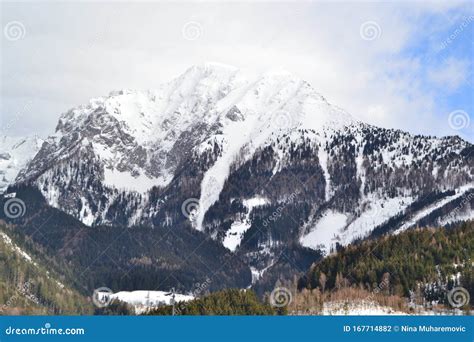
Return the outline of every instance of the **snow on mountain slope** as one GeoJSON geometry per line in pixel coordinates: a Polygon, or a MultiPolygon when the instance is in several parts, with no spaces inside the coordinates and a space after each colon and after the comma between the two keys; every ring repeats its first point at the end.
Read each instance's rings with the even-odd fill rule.
{"type": "MultiPolygon", "coordinates": [[[[390,233],[405,223],[411,216],[399,216],[407,209],[415,213],[431,205],[430,197],[441,198],[473,181],[474,166],[470,144],[456,137],[438,138],[411,135],[400,131],[383,129],[357,122],[335,130],[330,125],[319,130],[294,130],[276,133],[261,146],[248,161],[235,163],[217,202],[206,212],[203,226],[220,240],[223,228],[228,233],[233,231],[233,225],[241,222],[229,200],[239,195],[245,198],[259,195],[268,197],[269,201],[264,207],[254,208],[249,225],[245,225],[246,233],[236,250],[250,264],[253,274],[279,272],[277,260],[290,253],[284,248],[296,242],[303,246],[328,253],[338,245],[346,245],[357,239],[369,237],[374,231],[390,233]]],[[[295,257],[303,264],[304,256],[295,257]]],[[[466,211],[472,211],[472,207],[466,206],[466,211]]]]}
{"type": "Polygon", "coordinates": [[[414,201],[414,196],[402,196],[391,198],[379,198],[373,195],[367,197],[363,203],[367,203],[368,205],[365,210],[359,217],[329,210],[321,218],[314,220],[316,222],[314,227],[308,227],[308,233],[301,236],[300,241],[303,246],[315,249],[320,249],[327,254],[336,247],[336,243],[344,246],[350,243],[357,238],[366,238],[373,229],[396,215],[414,201]]]}
{"type": "Polygon", "coordinates": [[[262,206],[268,202],[266,198],[256,197],[255,198],[244,200],[243,203],[248,210],[244,217],[239,221],[234,222],[231,226],[229,231],[227,231],[226,235],[223,241],[223,245],[230,250],[234,252],[241,242],[243,235],[251,226],[250,215],[254,207],[262,206]]]}
{"type": "Polygon", "coordinates": [[[225,112],[231,108],[237,108],[244,114],[242,120],[234,121],[226,118],[220,122],[225,122],[223,129],[223,135],[227,138],[224,147],[224,153],[205,174],[201,187],[201,195],[199,205],[200,210],[197,217],[196,228],[201,231],[205,213],[218,200],[219,194],[229,173],[230,166],[239,154],[243,161],[251,157],[259,147],[268,143],[274,133],[291,132],[300,128],[310,129],[316,132],[321,132],[325,129],[339,130],[357,122],[349,114],[331,105],[306,82],[295,77],[285,71],[267,72],[251,84],[240,87],[229,93],[229,95],[217,103],[217,110],[225,112]],[[214,180],[212,184],[208,181],[214,180]]]}
{"type": "MultiPolygon", "coordinates": [[[[355,121],[346,113],[328,104],[308,83],[281,70],[260,75],[252,75],[233,67],[219,64],[208,63],[192,67],[178,78],[151,91],[144,92],[127,90],[112,92],[109,96],[92,99],[87,105],[75,107],[61,116],[54,134],[49,137],[36,157],[18,177],[18,182],[37,183],[50,204],[59,207],[59,202],[70,203],[72,214],[74,198],[61,198],[61,188],[72,179],[80,180],[80,188],[90,186],[90,180],[74,167],[78,163],[96,171],[95,179],[105,188],[136,192],[143,195],[154,186],[163,187],[170,183],[178,166],[211,139],[220,139],[222,153],[205,174],[201,184],[200,209],[195,226],[200,229],[206,211],[217,199],[232,163],[245,146],[248,157],[276,131],[290,131],[301,126],[318,130],[329,126],[337,129],[355,121]],[[60,167],[65,174],[59,183],[55,170],[60,167]]],[[[90,203],[84,193],[81,207],[88,208],[88,215],[76,213],[89,224],[100,219],[101,212],[90,215],[94,207],[108,208],[111,202],[90,203]]]]}
{"type": "MultiPolygon", "coordinates": [[[[472,190],[473,169],[470,164],[468,156],[463,158],[462,153],[471,145],[457,141],[447,142],[446,138],[414,137],[402,132],[391,132],[382,138],[386,141],[392,134],[395,139],[385,146],[381,146],[370,152],[373,156],[368,155],[368,147],[370,143],[366,138],[362,138],[360,129],[356,128],[348,131],[348,135],[352,134],[356,143],[353,153],[360,187],[357,213],[351,212],[342,213],[334,210],[329,210],[316,217],[311,217],[305,225],[300,241],[303,246],[315,249],[321,249],[326,253],[335,248],[336,244],[347,245],[357,238],[361,239],[369,236],[372,230],[395,217],[421,198],[425,197],[427,191],[444,191],[450,189],[456,189],[456,193],[451,196],[447,196],[419,210],[405,221],[401,222],[396,231],[400,232],[415,225],[421,220],[437,209],[472,190]],[[408,170],[412,171],[426,163],[426,171],[419,175],[413,174],[420,178],[419,183],[427,182],[423,191],[416,186],[414,190],[408,185],[415,180],[404,174],[408,170]],[[385,181],[383,177],[389,182],[395,182],[399,183],[389,194],[379,186],[385,181]],[[402,181],[396,182],[397,173],[402,181]],[[387,172],[380,178],[385,168],[387,172]],[[462,165],[464,159],[466,164],[462,165]]],[[[468,214],[464,213],[462,217],[470,217],[471,210],[466,206],[468,214]]]]}
{"type": "Polygon", "coordinates": [[[442,218],[438,221],[438,224],[443,226],[446,225],[452,224],[457,222],[468,221],[474,220],[474,210],[464,210],[464,211],[450,215],[446,217],[442,218]]]}
{"type": "MultiPolygon", "coordinates": [[[[36,185],[50,204],[78,218],[87,225],[106,224],[147,224],[169,226],[176,224],[191,224],[195,228],[209,233],[234,252],[245,246],[245,232],[261,233],[253,244],[267,253],[269,261],[274,261],[276,254],[271,249],[284,245],[293,239],[308,247],[328,252],[336,243],[343,244],[368,236],[375,228],[389,220],[418,200],[425,193],[457,189],[473,181],[472,145],[457,137],[438,138],[414,135],[400,131],[380,128],[357,121],[344,111],[330,104],[305,81],[283,70],[252,74],[223,64],[208,63],[192,67],[179,77],[150,91],[120,90],[92,100],[61,115],[55,133],[48,138],[34,159],[20,173],[16,181],[36,185]],[[187,199],[192,199],[198,208],[185,223],[181,205],[187,199]],[[264,227],[258,226],[258,222],[273,214],[275,210],[280,217],[264,227]],[[266,198],[265,205],[250,205],[245,199],[266,198]],[[240,206],[231,208],[235,197],[240,206]],[[272,236],[272,230],[282,230],[272,236]],[[294,212],[302,216],[295,219],[294,212]]],[[[258,271],[269,267],[269,263],[253,267],[258,271]]]]}
{"type": "Polygon", "coordinates": [[[309,247],[315,249],[321,248],[328,252],[329,247],[332,246],[331,241],[337,238],[337,234],[339,231],[343,231],[347,224],[348,219],[346,215],[332,211],[327,211],[318,221],[315,227],[307,235],[302,237],[301,242],[302,246],[309,247]]]}
{"type": "Polygon", "coordinates": [[[12,250],[22,257],[22,258],[31,263],[35,266],[36,264],[33,260],[30,255],[29,255],[24,251],[17,245],[16,245],[8,235],[3,232],[0,231],[0,237],[6,244],[10,246],[12,250]]]}
{"type": "MultiPolygon", "coordinates": [[[[418,212],[412,217],[397,229],[394,233],[397,234],[407,229],[416,225],[420,220],[424,218],[437,209],[450,202],[463,196],[474,189],[474,184],[470,183],[460,187],[457,189],[455,194],[451,196],[448,196],[424,208],[418,212]]],[[[447,218],[444,220],[444,224],[454,222],[456,218],[456,216],[450,218],[452,219],[447,218]]],[[[474,213],[472,211],[468,211],[468,213],[463,215],[469,218],[473,216],[474,213]]],[[[460,214],[458,218],[462,217],[460,214]]]]}
{"type": "Polygon", "coordinates": [[[4,191],[15,179],[18,174],[36,154],[40,150],[43,140],[36,136],[26,137],[12,137],[2,136],[0,139],[0,193],[4,191]]]}

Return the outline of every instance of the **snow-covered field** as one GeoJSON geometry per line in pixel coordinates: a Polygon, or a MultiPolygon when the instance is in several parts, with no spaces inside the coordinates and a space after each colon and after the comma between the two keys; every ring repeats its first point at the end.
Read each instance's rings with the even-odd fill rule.
{"type": "Polygon", "coordinates": [[[321,315],[333,315],[337,316],[342,315],[358,315],[362,316],[385,315],[419,315],[423,316],[456,315],[463,315],[463,311],[458,309],[451,309],[449,310],[441,308],[435,309],[428,309],[421,306],[417,307],[410,306],[412,311],[409,313],[395,310],[392,308],[387,306],[383,306],[373,301],[365,300],[359,300],[355,301],[334,301],[325,303],[321,315]]]}
{"type": "Polygon", "coordinates": [[[369,301],[339,301],[335,302],[331,302],[325,303],[323,308],[322,315],[408,315],[404,312],[396,311],[389,307],[382,306],[377,303],[369,301]]]}
{"type": "MultiPolygon", "coordinates": [[[[139,314],[145,312],[151,308],[155,308],[160,306],[172,304],[173,296],[172,292],[158,291],[136,290],[138,291],[122,291],[114,293],[102,292],[98,292],[97,296],[100,302],[109,303],[116,299],[126,303],[134,307],[135,313],[139,314]]],[[[175,302],[186,302],[195,298],[190,295],[186,295],[175,293],[174,298],[175,302]]]]}

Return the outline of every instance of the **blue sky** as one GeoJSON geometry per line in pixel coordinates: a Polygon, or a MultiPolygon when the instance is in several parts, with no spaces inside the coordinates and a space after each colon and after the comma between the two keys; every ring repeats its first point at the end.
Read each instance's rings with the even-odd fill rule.
{"type": "Polygon", "coordinates": [[[415,133],[438,135],[459,135],[474,143],[473,63],[474,49],[474,2],[358,2],[345,2],[280,2],[188,3],[150,2],[138,4],[81,2],[55,3],[2,3],[1,76],[0,134],[15,135],[37,134],[45,137],[54,131],[58,116],[63,112],[94,97],[106,95],[112,90],[125,88],[142,89],[154,88],[184,72],[189,66],[207,61],[215,61],[258,71],[282,67],[306,80],[330,101],[362,120],[379,126],[402,129],[415,133]]]}
{"type": "MultiPolygon", "coordinates": [[[[473,73],[474,47],[474,17],[472,7],[459,11],[452,10],[442,14],[441,19],[438,15],[426,17],[424,25],[430,26],[435,25],[444,18],[446,26],[440,26],[439,31],[435,30],[428,36],[423,35],[418,39],[414,39],[413,43],[408,45],[403,53],[411,58],[422,60],[424,77],[421,77],[423,86],[426,92],[432,92],[436,97],[436,103],[438,110],[435,114],[441,115],[455,111],[463,111],[467,113],[471,122],[474,117],[474,83],[473,73]]],[[[453,134],[458,133],[473,141],[474,135],[474,122],[454,125],[453,134]]]]}

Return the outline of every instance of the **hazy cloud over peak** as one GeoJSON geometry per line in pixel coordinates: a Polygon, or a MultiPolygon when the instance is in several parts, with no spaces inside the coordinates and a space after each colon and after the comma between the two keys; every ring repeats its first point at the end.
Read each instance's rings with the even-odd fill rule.
{"type": "Polygon", "coordinates": [[[401,128],[412,132],[439,135],[458,134],[472,141],[474,137],[472,126],[454,130],[449,124],[448,115],[455,110],[464,110],[474,120],[472,63],[474,23],[473,5],[469,2],[407,2],[397,3],[335,2],[218,3],[214,2],[185,3],[149,2],[135,4],[78,2],[74,3],[2,3],[2,100],[0,125],[4,134],[17,135],[37,133],[44,136],[53,131],[59,114],[94,97],[108,94],[111,90],[126,88],[143,89],[154,88],[184,72],[189,66],[207,61],[216,61],[258,71],[282,67],[305,79],[328,100],[367,122],[386,127],[401,128]],[[7,24],[19,22],[20,38],[7,35],[7,24]]]}

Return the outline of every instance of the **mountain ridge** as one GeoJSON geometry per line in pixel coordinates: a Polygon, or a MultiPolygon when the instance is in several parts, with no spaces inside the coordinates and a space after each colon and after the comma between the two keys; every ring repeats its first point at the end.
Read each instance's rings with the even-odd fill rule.
{"type": "Polygon", "coordinates": [[[463,205],[455,204],[472,192],[474,177],[473,145],[457,137],[438,138],[411,134],[398,130],[379,128],[354,119],[346,112],[330,104],[305,81],[280,70],[250,77],[236,68],[212,64],[190,67],[183,75],[153,91],[143,92],[124,90],[112,92],[108,97],[96,98],[61,115],[55,133],[47,138],[33,160],[20,172],[15,185],[30,185],[39,189],[49,205],[65,212],[89,226],[117,225],[130,227],[144,225],[169,229],[178,225],[189,226],[210,236],[247,262],[257,283],[262,275],[279,266],[283,255],[303,269],[314,257],[304,247],[325,253],[358,239],[370,237],[374,230],[388,232],[407,229],[438,211],[433,219],[447,224],[461,217],[474,218],[473,198],[467,199],[463,205]],[[456,207],[459,212],[449,216],[456,207]]]}

